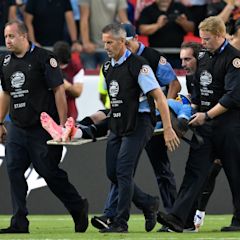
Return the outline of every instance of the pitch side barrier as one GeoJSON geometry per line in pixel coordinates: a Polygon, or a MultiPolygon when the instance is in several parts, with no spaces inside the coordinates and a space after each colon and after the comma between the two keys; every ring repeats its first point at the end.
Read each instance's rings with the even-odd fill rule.
{"type": "MultiPolygon", "coordinates": [[[[153,48],[160,52],[168,54],[176,54],[180,52],[180,48],[153,48]]],[[[6,50],[8,49],[4,46],[0,46],[0,52],[8,51],[6,50]]],[[[95,50],[97,51],[95,52],[104,52],[105,50],[101,48],[99,48],[95,50]]],[[[52,51],[53,49],[53,47],[42,47],[44,48],[52,51]]]]}

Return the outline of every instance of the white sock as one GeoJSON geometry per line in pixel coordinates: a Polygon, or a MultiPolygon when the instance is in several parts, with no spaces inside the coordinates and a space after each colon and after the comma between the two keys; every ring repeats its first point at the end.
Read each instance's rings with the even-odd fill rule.
{"type": "Polygon", "coordinates": [[[82,130],[81,129],[77,129],[77,130],[74,136],[73,135],[73,139],[78,139],[82,138],[82,130]]]}

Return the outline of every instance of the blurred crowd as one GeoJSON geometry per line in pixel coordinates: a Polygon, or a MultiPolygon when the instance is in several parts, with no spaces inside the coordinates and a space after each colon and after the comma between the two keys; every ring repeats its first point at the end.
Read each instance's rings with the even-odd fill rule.
{"type": "Polygon", "coordinates": [[[29,39],[38,46],[51,47],[58,41],[67,41],[71,46],[71,50],[80,54],[82,66],[86,69],[95,69],[100,67],[102,63],[106,60],[107,56],[103,49],[101,38],[101,31],[104,26],[112,22],[130,22],[136,26],[140,41],[143,41],[145,45],[155,48],[159,48],[166,56],[168,60],[175,69],[181,68],[178,51],[183,41],[201,41],[198,37],[198,26],[201,21],[207,17],[215,15],[219,15],[227,25],[228,33],[231,34],[235,22],[240,16],[239,0],[151,0],[112,0],[104,1],[82,0],[1,0],[0,5],[0,46],[5,46],[3,30],[5,24],[8,20],[17,19],[21,19],[27,26],[29,33],[29,39]]]}

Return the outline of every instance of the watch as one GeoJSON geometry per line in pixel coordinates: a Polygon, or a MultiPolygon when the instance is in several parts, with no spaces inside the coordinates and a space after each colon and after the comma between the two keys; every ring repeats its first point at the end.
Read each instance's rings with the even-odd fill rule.
{"type": "Polygon", "coordinates": [[[4,125],[4,122],[0,122],[0,126],[4,125]]]}
{"type": "Polygon", "coordinates": [[[205,120],[208,121],[213,119],[209,116],[207,112],[205,112],[205,120]]]}

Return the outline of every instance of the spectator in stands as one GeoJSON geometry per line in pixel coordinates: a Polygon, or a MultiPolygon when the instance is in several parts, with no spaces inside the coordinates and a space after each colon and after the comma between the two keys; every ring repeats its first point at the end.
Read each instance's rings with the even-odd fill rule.
{"type": "Polygon", "coordinates": [[[137,21],[139,18],[141,11],[146,7],[152,4],[155,0],[138,0],[136,1],[135,10],[135,20],[137,21]]]}
{"type": "MultiPolygon", "coordinates": [[[[57,58],[59,62],[60,68],[62,71],[64,79],[64,86],[66,94],[67,99],[68,111],[67,116],[69,117],[73,117],[76,122],[78,116],[78,112],[75,101],[81,94],[83,89],[83,84],[82,80],[83,74],[77,78],[73,78],[80,70],[84,73],[82,66],[80,61],[74,61],[74,57],[73,55],[74,53],[71,54],[71,50],[70,46],[67,42],[61,41],[59,41],[55,43],[53,47],[53,51],[57,58]]],[[[77,52],[77,56],[79,59],[79,55],[77,52]]]]}
{"type": "Polygon", "coordinates": [[[191,13],[191,19],[194,21],[195,27],[194,35],[199,36],[198,28],[197,27],[202,20],[206,17],[207,8],[208,0],[181,0],[180,2],[188,8],[189,12],[190,15],[191,13]]]}
{"type": "Polygon", "coordinates": [[[231,32],[232,36],[231,40],[230,38],[230,43],[236,48],[240,50],[240,17],[235,23],[233,31],[231,32]]]}
{"type": "Polygon", "coordinates": [[[5,45],[4,34],[4,29],[5,23],[9,20],[17,19],[16,18],[16,5],[15,0],[1,0],[0,3],[0,46],[4,46],[5,45]]]}
{"type": "Polygon", "coordinates": [[[77,31],[76,26],[74,20],[73,13],[71,5],[70,0],[56,0],[52,1],[44,0],[28,0],[26,5],[25,16],[25,22],[28,28],[29,32],[29,37],[32,42],[39,46],[52,46],[57,41],[64,40],[64,28],[65,20],[67,25],[72,44],[72,49],[75,49],[81,51],[81,46],[77,40],[77,31]]]}
{"type": "MultiPolygon", "coordinates": [[[[149,43],[149,47],[160,48],[180,48],[181,44],[183,41],[184,35],[188,32],[194,32],[194,23],[191,19],[187,9],[185,6],[178,2],[174,2],[173,0],[155,0],[155,2],[142,10],[138,23],[139,25],[139,32],[144,35],[148,35],[149,43]]],[[[174,68],[181,68],[181,63],[178,54],[165,54],[168,60],[174,68]]]]}
{"type": "Polygon", "coordinates": [[[81,58],[83,62],[85,69],[95,69],[99,65],[103,64],[107,58],[107,54],[103,51],[98,51],[99,48],[103,48],[103,44],[101,40],[101,29],[106,25],[117,20],[117,16],[120,22],[127,22],[128,20],[126,11],[127,7],[127,3],[126,0],[110,0],[106,1],[86,0],[79,0],[81,18],[80,21],[80,29],[82,40],[84,53],[81,53],[81,58]]]}
{"type": "Polygon", "coordinates": [[[237,19],[240,18],[240,1],[238,0],[225,0],[227,1],[221,0],[212,0],[211,3],[208,4],[207,12],[207,16],[213,16],[217,15],[222,18],[227,27],[227,32],[230,33],[233,31],[234,27],[234,25],[237,19]]]}

